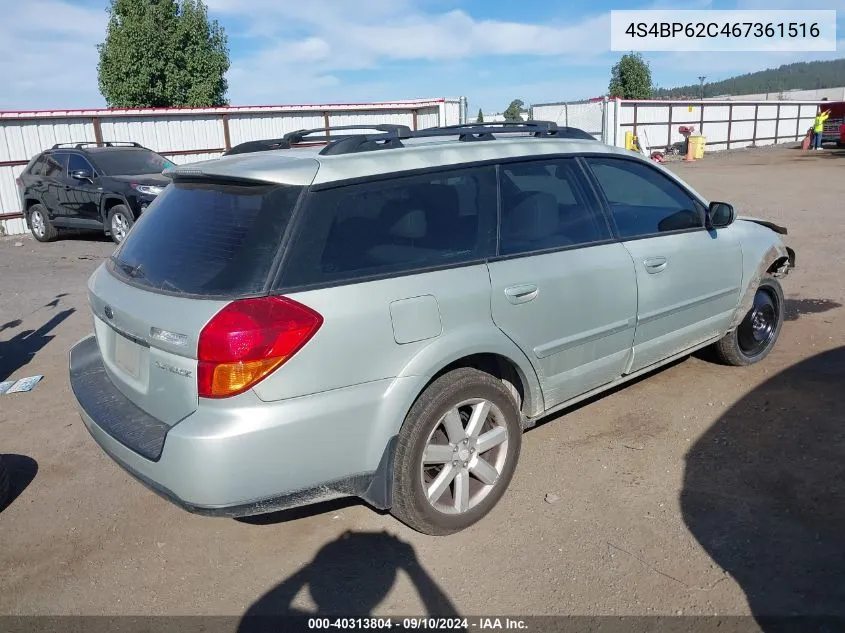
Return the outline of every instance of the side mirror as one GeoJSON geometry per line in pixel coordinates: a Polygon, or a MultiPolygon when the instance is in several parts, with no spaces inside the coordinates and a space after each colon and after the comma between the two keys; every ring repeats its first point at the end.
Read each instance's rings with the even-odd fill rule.
{"type": "Polygon", "coordinates": [[[93,182],[93,175],[90,171],[86,170],[77,170],[70,173],[71,177],[76,180],[93,182]]]}
{"type": "Polygon", "coordinates": [[[708,229],[712,229],[725,228],[734,222],[736,216],[735,211],[732,205],[724,202],[711,202],[707,211],[708,229]]]}

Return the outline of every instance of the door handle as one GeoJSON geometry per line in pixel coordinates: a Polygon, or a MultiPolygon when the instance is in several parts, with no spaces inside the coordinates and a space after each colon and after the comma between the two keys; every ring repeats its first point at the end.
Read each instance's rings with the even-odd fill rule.
{"type": "Polygon", "coordinates": [[[661,272],[668,266],[668,258],[661,256],[657,257],[648,258],[643,261],[643,263],[648,273],[654,274],[661,272]]]}
{"type": "Polygon", "coordinates": [[[531,284],[526,284],[524,285],[512,286],[505,289],[504,292],[509,302],[515,304],[526,303],[536,298],[539,293],[539,289],[537,285],[531,284]]]}

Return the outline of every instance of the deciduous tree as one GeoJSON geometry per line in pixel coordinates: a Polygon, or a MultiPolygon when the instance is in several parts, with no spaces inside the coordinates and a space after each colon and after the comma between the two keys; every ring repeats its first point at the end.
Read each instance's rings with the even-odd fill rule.
{"type": "Polygon", "coordinates": [[[143,107],[201,107],[225,105],[228,86],[225,76],[230,64],[226,34],[216,20],[209,20],[207,8],[201,0],[110,0],[106,40],[98,46],[99,54],[98,75],[100,92],[110,107],[130,108],[143,107]]]}

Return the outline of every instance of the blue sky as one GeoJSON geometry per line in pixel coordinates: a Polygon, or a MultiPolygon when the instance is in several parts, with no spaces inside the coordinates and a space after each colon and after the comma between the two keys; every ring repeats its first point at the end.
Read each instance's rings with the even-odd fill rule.
{"type": "MultiPolygon", "coordinates": [[[[232,65],[228,76],[231,102],[236,105],[302,103],[338,103],[448,96],[467,96],[471,112],[501,112],[514,97],[528,104],[599,96],[606,90],[610,68],[621,53],[610,52],[609,13],[611,9],[683,8],[698,9],[837,9],[845,18],[845,0],[820,0],[814,3],[792,0],[654,0],[646,2],[623,0],[524,2],[499,0],[206,0],[212,17],[220,21],[229,35],[232,65]]],[[[54,109],[104,106],[97,87],[95,45],[105,37],[106,0],[0,0],[0,109],[54,109]]],[[[844,57],[842,45],[836,53],[646,53],[656,85],[667,86],[696,82],[699,75],[706,75],[709,81],[795,61],[844,57]]]]}

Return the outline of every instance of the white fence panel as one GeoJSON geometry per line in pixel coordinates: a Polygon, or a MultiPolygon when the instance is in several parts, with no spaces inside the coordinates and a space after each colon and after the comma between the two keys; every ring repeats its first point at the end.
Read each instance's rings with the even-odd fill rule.
{"type": "Polygon", "coordinates": [[[618,119],[614,133],[607,136],[618,146],[625,146],[625,132],[633,132],[639,136],[641,144],[651,149],[661,150],[668,144],[676,144],[683,141],[683,137],[677,129],[681,126],[693,126],[696,134],[705,136],[708,152],[752,146],[761,146],[801,140],[813,121],[819,102],[773,101],[746,102],[720,101],[667,102],[661,101],[630,101],[620,100],[616,106],[611,102],[610,107],[618,109],[618,119]]]}
{"type": "Polygon", "coordinates": [[[551,121],[563,126],[578,128],[592,135],[598,140],[606,140],[606,127],[605,123],[606,105],[604,101],[578,101],[564,103],[540,104],[532,106],[531,115],[533,120],[551,121]]]}
{"type": "Polygon", "coordinates": [[[163,153],[193,151],[218,148],[222,149],[224,145],[223,130],[219,119],[200,116],[172,117],[157,119],[151,117],[103,120],[101,124],[103,141],[135,141],[157,152],[163,153]]]}
{"type": "Polygon", "coordinates": [[[26,229],[21,217],[21,203],[15,180],[32,157],[57,143],[107,141],[134,141],[165,155],[176,163],[189,163],[219,157],[225,149],[246,141],[280,137],[291,130],[324,128],[327,122],[331,125],[362,125],[382,123],[402,124],[419,129],[465,122],[466,99],[462,97],[412,100],[382,103],[339,105],[255,106],[189,109],[129,110],[89,110],[40,112],[0,112],[0,227],[8,234],[24,233],[26,229]]]}
{"type": "Polygon", "coordinates": [[[319,112],[284,116],[269,114],[248,114],[240,116],[230,116],[228,122],[231,142],[233,146],[247,141],[265,138],[279,138],[290,132],[302,129],[311,129],[325,126],[324,115],[319,112]]]}
{"type": "Polygon", "coordinates": [[[417,125],[418,129],[423,129],[440,126],[439,117],[440,117],[439,108],[423,108],[418,110],[417,119],[417,125]]]}

